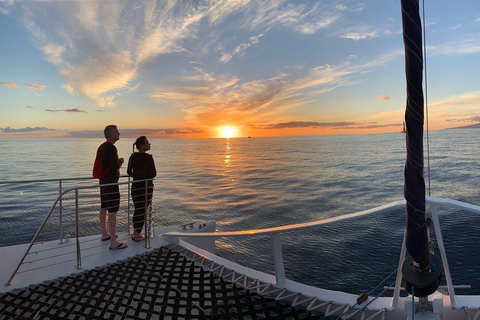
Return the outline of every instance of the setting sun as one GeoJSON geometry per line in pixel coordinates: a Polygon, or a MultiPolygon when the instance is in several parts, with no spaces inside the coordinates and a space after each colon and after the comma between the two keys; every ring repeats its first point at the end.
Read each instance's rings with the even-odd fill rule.
{"type": "Polygon", "coordinates": [[[225,138],[230,138],[234,137],[235,131],[233,127],[223,127],[222,130],[222,137],[225,138]]]}

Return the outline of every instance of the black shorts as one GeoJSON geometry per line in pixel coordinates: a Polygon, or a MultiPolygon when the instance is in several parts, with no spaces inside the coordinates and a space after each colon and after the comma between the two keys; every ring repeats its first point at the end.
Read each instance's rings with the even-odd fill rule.
{"type": "Polygon", "coordinates": [[[118,185],[114,185],[112,186],[101,186],[100,189],[101,205],[101,209],[107,210],[109,212],[119,212],[120,198],[119,186],[118,185]]]}

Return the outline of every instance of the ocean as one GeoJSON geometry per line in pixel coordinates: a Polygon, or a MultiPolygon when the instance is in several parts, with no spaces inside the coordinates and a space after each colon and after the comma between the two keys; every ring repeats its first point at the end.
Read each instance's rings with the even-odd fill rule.
{"type": "MultiPolygon", "coordinates": [[[[151,139],[151,153],[154,157],[158,174],[155,182],[154,207],[156,225],[183,224],[198,221],[216,220],[219,232],[266,228],[313,221],[355,212],[403,199],[403,173],[405,158],[405,135],[399,132],[382,134],[213,139],[151,139]]],[[[358,293],[372,289],[397,267],[403,236],[405,217],[404,209],[393,212],[309,230],[283,234],[282,241],[287,278],[328,289],[358,293]]],[[[96,149],[103,139],[60,139],[56,140],[0,140],[0,169],[3,180],[31,180],[91,176],[96,149]]],[[[479,129],[430,131],[430,170],[426,170],[426,183],[433,197],[448,197],[480,206],[479,129]]],[[[0,237],[2,246],[25,241],[38,227],[59,191],[58,183],[0,185],[0,237]]],[[[480,293],[480,264],[476,254],[480,251],[480,217],[471,213],[440,208],[440,219],[454,285],[470,284],[473,288],[456,294],[480,293]]],[[[268,236],[249,239],[218,239],[217,254],[246,266],[272,273],[270,242],[268,236]]],[[[80,195],[83,210],[80,214],[82,234],[98,233],[98,188],[84,189],[80,195]]],[[[121,137],[116,144],[120,156],[128,161],[134,140],[121,137]]],[[[72,193],[64,202],[65,223],[73,223],[72,193]]],[[[125,187],[122,192],[122,206],[119,219],[127,220],[128,192],[125,187]]],[[[98,184],[93,179],[79,182],[65,182],[62,191],[74,185],[91,186],[98,184]]],[[[119,222],[121,230],[126,230],[126,222],[119,222]]],[[[64,231],[73,235],[71,226],[64,231]]],[[[126,175],[126,163],[120,172],[126,175]]],[[[51,236],[58,234],[52,227],[51,236]]]]}

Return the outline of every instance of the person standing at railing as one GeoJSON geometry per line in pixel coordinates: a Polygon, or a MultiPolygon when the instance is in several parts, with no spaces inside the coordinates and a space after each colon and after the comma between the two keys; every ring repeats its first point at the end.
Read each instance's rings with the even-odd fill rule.
{"type": "MultiPolygon", "coordinates": [[[[117,213],[119,209],[120,201],[119,185],[115,185],[111,186],[100,186],[101,200],[101,207],[99,215],[102,234],[101,240],[104,241],[110,240],[109,250],[116,250],[126,248],[127,244],[117,241],[117,213]],[[107,211],[108,213],[108,224],[109,232],[107,232],[107,211]]],[[[124,162],[124,158],[119,158],[117,148],[114,146],[115,142],[119,140],[120,134],[116,125],[109,125],[104,128],[104,133],[106,140],[103,144],[98,147],[97,154],[101,152],[101,157],[103,164],[104,176],[100,180],[100,185],[114,183],[118,183],[120,175],[120,168],[124,162]]]]}
{"type": "Polygon", "coordinates": [[[151,145],[145,136],[142,136],[137,139],[133,145],[133,152],[129,159],[127,170],[128,175],[134,178],[131,188],[132,199],[134,203],[135,209],[133,217],[133,225],[134,231],[132,235],[132,239],[137,242],[143,240],[144,236],[141,233],[146,217],[147,208],[151,201],[153,193],[153,180],[134,182],[137,180],[152,179],[157,175],[154,160],[152,155],[145,152],[151,149],[151,145]],[[136,147],[139,152],[134,152],[136,147]]]}

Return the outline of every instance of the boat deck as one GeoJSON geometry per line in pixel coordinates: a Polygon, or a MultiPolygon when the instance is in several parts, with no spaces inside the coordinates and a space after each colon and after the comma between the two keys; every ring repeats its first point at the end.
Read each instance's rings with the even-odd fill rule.
{"type": "Polygon", "coordinates": [[[327,319],[322,314],[306,310],[302,307],[292,307],[290,303],[258,294],[239,285],[230,283],[206,270],[198,263],[190,261],[177,251],[163,247],[120,262],[29,287],[25,289],[18,289],[0,295],[0,319],[95,319],[99,318],[104,319],[327,319]]]}

